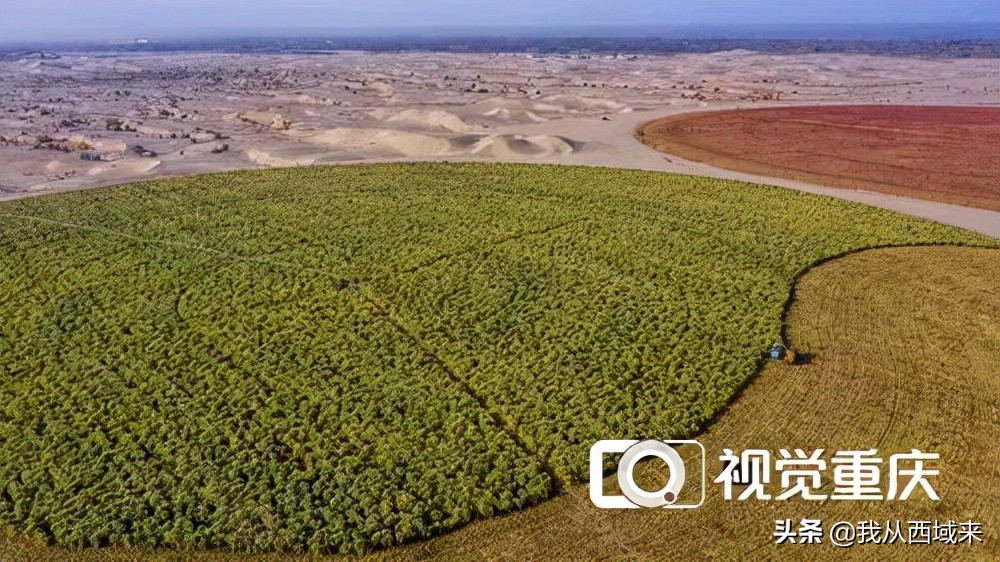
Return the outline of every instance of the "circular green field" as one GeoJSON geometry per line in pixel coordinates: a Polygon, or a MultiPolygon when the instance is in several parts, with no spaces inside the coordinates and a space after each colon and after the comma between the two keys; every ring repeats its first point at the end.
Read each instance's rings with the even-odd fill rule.
{"type": "Polygon", "coordinates": [[[683,437],[697,431],[755,374],[766,346],[779,337],[782,313],[795,277],[818,260],[865,247],[929,243],[990,243],[969,233],[859,205],[749,184],[664,174],[568,167],[416,164],[294,169],[211,175],[0,203],[0,520],[15,530],[41,535],[56,544],[335,552],[364,551],[425,537],[483,517],[536,504],[586,476],[588,448],[599,438],[683,437]]]}

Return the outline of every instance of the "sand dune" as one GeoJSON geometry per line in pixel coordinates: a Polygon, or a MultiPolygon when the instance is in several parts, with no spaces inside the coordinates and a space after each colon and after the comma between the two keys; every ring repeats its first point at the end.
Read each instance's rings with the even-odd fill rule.
{"type": "Polygon", "coordinates": [[[523,109],[517,110],[513,110],[503,107],[499,107],[484,113],[484,116],[496,117],[505,121],[542,123],[548,121],[548,119],[540,116],[536,113],[530,110],[523,109]]]}
{"type": "Polygon", "coordinates": [[[200,157],[213,154],[217,154],[228,151],[227,144],[221,141],[208,141],[191,144],[179,151],[172,154],[181,157],[200,157]],[[184,153],[182,156],[180,152],[184,153]]]}
{"type": "Polygon", "coordinates": [[[234,119],[267,127],[277,130],[288,130],[291,126],[293,122],[279,113],[271,111],[247,111],[228,115],[227,118],[234,119]]]}
{"type": "Polygon", "coordinates": [[[336,128],[316,133],[306,134],[296,134],[305,142],[346,150],[383,155],[399,155],[407,157],[420,157],[445,156],[453,153],[452,143],[446,139],[425,134],[389,129],[367,128],[336,128]]]}
{"type": "Polygon", "coordinates": [[[460,117],[443,110],[415,109],[405,110],[384,119],[388,123],[399,126],[430,130],[443,130],[456,133],[469,133],[476,129],[463,121],[460,117]]]}
{"type": "Polygon", "coordinates": [[[574,147],[572,143],[562,137],[549,135],[501,135],[486,138],[480,141],[472,150],[473,154],[487,153],[501,159],[514,159],[527,156],[538,158],[552,156],[566,155],[574,152],[574,147]]]}
{"type": "Polygon", "coordinates": [[[560,136],[540,134],[533,135],[505,134],[500,135],[468,134],[446,137],[394,129],[366,128],[338,128],[319,132],[307,133],[292,131],[288,133],[306,143],[328,147],[343,152],[363,153],[367,155],[417,157],[470,156],[491,156],[503,159],[512,159],[527,157],[546,157],[572,154],[575,150],[573,141],[560,136]]]}
{"type": "Polygon", "coordinates": [[[44,172],[47,174],[60,174],[70,172],[74,170],[73,166],[67,163],[56,160],[52,160],[43,167],[44,172]]]}
{"type": "Polygon", "coordinates": [[[137,133],[152,138],[167,138],[174,132],[165,128],[146,125],[137,125],[135,128],[137,133]]]}
{"type": "Polygon", "coordinates": [[[536,104],[535,108],[541,110],[542,107],[559,107],[562,111],[571,112],[590,111],[594,110],[620,112],[628,109],[628,105],[608,99],[566,95],[554,95],[543,98],[542,102],[536,104]]]}
{"type": "Polygon", "coordinates": [[[75,162],[71,163],[54,160],[45,165],[43,181],[31,181],[23,192],[32,192],[41,193],[56,190],[70,190],[83,188],[97,184],[108,184],[119,183],[144,177],[154,170],[160,167],[162,163],[159,159],[137,158],[129,158],[108,163],[104,162],[96,164],[82,163],[78,166],[75,162]]]}
{"type": "Polygon", "coordinates": [[[624,167],[701,174],[777,184],[872,204],[1000,235],[996,212],[939,205],[859,191],[834,190],[800,182],[742,174],[663,155],[635,141],[633,127],[649,120],[701,108],[734,109],[752,101],[766,105],[881,102],[914,105],[998,106],[995,73],[979,59],[874,58],[869,56],[823,53],[781,56],[734,50],[722,53],[639,57],[630,60],[477,54],[339,52],[336,56],[248,54],[221,56],[217,53],[174,53],[113,56],[63,55],[62,60],[0,60],[0,200],[18,192],[76,189],[166,175],[180,175],[256,165],[278,166],[405,159],[547,162],[624,167]],[[139,159],[126,149],[118,164],[82,160],[79,154],[32,149],[43,138],[62,139],[79,134],[92,146],[102,141],[101,154],[121,151],[111,141],[143,146],[160,154],[163,163],[150,172],[151,159],[139,159]],[[217,141],[232,146],[228,152],[215,152],[217,141]]]}
{"type": "Polygon", "coordinates": [[[325,97],[303,94],[296,95],[281,95],[274,98],[275,102],[294,104],[323,107],[335,105],[334,101],[325,97]]]}
{"type": "Polygon", "coordinates": [[[306,166],[314,164],[317,159],[311,156],[305,156],[293,157],[276,155],[266,151],[258,149],[249,149],[246,154],[249,159],[254,163],[262,166],[273,167],[289,167],[306,166]]]}
{"type": "Polygon", "coordinates": [[[597,115],[609,113],[620,113],[633,111],[631,107],[625,104],[608,99],[566,95],[552,95],[537,100],[500,98],[501,97],[489,98],[476,104],[486,109],[482,114],[487,117],[492,117],[506,122],[517,123],[541,123],[554,119],[576,115],[597,115]]]}
{"type": "Polygon", "coordinates": [[[395,89],[389,83],[380,81],[367,83],[367,87],[375,91],[375,93],[381,97],[392,97],[395,93],[395,89]]]}
{"type": "Polygon", "coordinates": [[[133,159],[120,160],[112,163],[95,165],[87,171],[87,175],[93,176],[114,173],[114,175],[127,174],[144,174],[151,171],[160,165],[161,161],[157,159],[143,158],[131,158],[133,159]]]}
{"type": "Polygon", "coordinates": [[[550,120],[549,118],[538,114],[538,110],[533,103],[520,99],[511,99],[499,97],[494,97],[477,102],[476,105],[484,109],[482,116],[491,117],[507,122],[516,123],[542,123],[550,120]]]}

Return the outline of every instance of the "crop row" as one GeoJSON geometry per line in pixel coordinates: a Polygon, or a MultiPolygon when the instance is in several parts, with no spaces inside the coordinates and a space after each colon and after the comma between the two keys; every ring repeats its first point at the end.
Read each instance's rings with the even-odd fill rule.
{"type": "Polygon", "coordinates": [[[362,551],[423,537],[478,518],[536,503],[550,494],[549,476],[488,418],[472,397],[456,388],[396,330],[332,280],[238,262],[220,263],[213,256],[133,242],[94,232],[76,233],[45,246],[45,255],[61,262],[43,282],[24,267],[4,268],[4,289],[17,297],[4,301],[3,380],[0,390],[0,518],[16,527],[48,536],[57,544],[222,548],[252,551],[362,551]],[[101,248],[106,261],[84,248],[101,248]]]}
{"type": "Polygon", "coordinates": [[[364,551],[439,533],[471,520],[531,505],[551,495],[555,477],[567,484],[586,479],[587,450],[597,438],[684,437],[701,428],[754,373],[762,352],[779,334],[782,310],[795,276],[819,259],[868,246],[918,243],[984,243],[972,234],[870,208],[758,186],[662,174],[576,168],[491,165],[393,165],[246,172],[166,181],[3,204],[0,216],[0,520],[62,544],[221,547],[239,550],[364,551]]]}

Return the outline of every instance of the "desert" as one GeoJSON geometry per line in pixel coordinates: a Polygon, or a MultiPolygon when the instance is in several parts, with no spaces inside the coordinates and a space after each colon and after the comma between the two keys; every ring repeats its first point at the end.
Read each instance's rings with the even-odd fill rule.
{"type": "Polygon", "coordinates": [[[33,56],[13,57],[0,63],[0,151],[5,163],[0,176],[4,197],[216,170],[301,164],[418,159],[493,160],[681,169],[634,148],[634,139],[618,135],[617,121],[633,126],[662,115],[698,111],[809,104],[886,104],[996,106],[1000,91],[989,66],[976,59],[917,59],[838,54],[772,55],[738,50],[720,53],[655,56],[332,52],[312,55],[172,54],[68,54],[56,59],[33,56]],[[632,151],[644,158],[621,162],[621,153],[632,151]]]}
{"type": "MultiPolygon", "coordinates": [[[[725,170],[684,158],[684,151],[665,158],[633,140],[632,131],[648,121],[691,112],[824,104],[937,105],[987,108],[1000,106],[994,68],[980,59],[946,59],[843,54],[780,55],[733,49],[725,52],[666,55],[386,53],[343,51],[315,54],[101,53],[8,56],[0,62],[0,199],[223,170],[386,161],[491,161],[625,167],[756,180],[846,197],[1000,236],[995,204],[978,213],[901,198],[884,198],[865,189],[831,190],[815,177],[783,178],[784,173],[752,174],[754,167],[725,170]]],[[[755,138],[757,147],[772,142],[755,138]]],[[[944,202],[965,202],[946,196],[944,202]]]]}

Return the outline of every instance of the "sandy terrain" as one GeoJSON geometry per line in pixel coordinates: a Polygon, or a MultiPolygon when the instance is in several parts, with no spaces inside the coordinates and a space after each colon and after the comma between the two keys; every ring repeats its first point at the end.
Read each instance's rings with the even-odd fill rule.
{"type": "Polygon", "coordinates": [[[1000,107],[997,61],[984,59],[910,59],[837,54],[773,55],[732,51],[710,54],[618,57],[409,53],[381,54],[345,52],[317,55],[222,55],[218,54],[70,55],[57,59],[25,58],[0,63],[0,199],[161,177],[240,168],[397,160],[492,160],[612,166],[702,174],[773,183],[865,202],[1000,236],[1000,213],[865,192],[826,188],[807,183],[733,172],[662,155],[634,140],[633,128],[652,119],[693,111],[812,104],[939,104],[1000,107]]]}
{"type": "Polygon", "coordinates": [[[663,152],[722,167],[771,176],[777,176],[854,189],[864,189],[1000,211],[1000,108],[929,106],[844,105],[777,108],[688,114],[653,122],[643,127],[637,134],[642,141],[663,152]]]}

